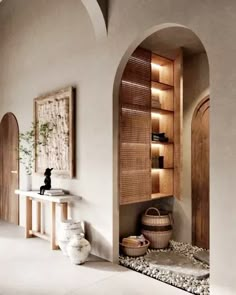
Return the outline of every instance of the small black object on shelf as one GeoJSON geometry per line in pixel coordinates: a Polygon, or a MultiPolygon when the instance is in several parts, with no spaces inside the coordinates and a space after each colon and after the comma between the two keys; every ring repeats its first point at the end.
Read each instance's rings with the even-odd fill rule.
{"type": "Polygon", "coordinates": [[[164,156],[159,156],[158,161],[159,159],[159,168],[163,169],[164,167],[164,156]]]}
{"type": "Polygon", "coordinates": [[[152,133],[152,141],[153,141],[168,142],[169,140],[169,138],[165,136],[165,133],[152,133]]]}
{"type": "Polygon", "coordinates": [[[41,186],[40,189],[40,195],[44,195],[45,190],[50,190],[51,188],[51,172],[53,169],[54,168],[49,169],[51,168],[47,168],[45,171],[44,175],[45,177],[44,181],[45,185],[41,186]]]}

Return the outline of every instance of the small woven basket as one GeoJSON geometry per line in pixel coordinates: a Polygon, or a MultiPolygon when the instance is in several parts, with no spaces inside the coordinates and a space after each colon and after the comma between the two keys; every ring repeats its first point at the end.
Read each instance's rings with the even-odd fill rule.
{"type": "Polygon", "coordinates": [[[122,245],[124,244],[120,243],[121,248],[123,253],[128,256],[136,257],[145,255],[150,244],[151,243],[147,240],[145,240],[145,245],[137,247],[122,245]]]}

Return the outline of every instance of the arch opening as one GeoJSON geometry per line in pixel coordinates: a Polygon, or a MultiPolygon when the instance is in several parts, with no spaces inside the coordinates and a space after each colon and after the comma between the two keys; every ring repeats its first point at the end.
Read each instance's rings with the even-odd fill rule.
{"type": "MultiPolygon", "coordinates": [[[[129,45],[121,60],[116,73],[113,90],[113,99],[114,107],[113,111],[114,123],[113,135],[114,191],[114,253],[119,253],[119,243],[124,238],[133,235],[138,235],[142,233],[141,216],[146,209],[153,206],[172,213],[175,221],[172,238],[176,241],[190,246],[195,245],[200,246],[196,240],[193,224],[196,220],[192,211],[192,196],[193,186],[191,170],[192,161],[191,144],[191,122],[194,111],[199,102],[209,94],[209,64],[207,54],[204,45],[193,31],[181,25],[175,24],[164,24],[150,29],[129,45]],[[135,58],[135,53],[140,47],[151,54],[152,59],[153,55],[162,57],[167,60],[173,61],[174,75],[174,81],[176,68],[181,66],[181,75],[179,71],[179,88],[173,81],[173,93],[179,92],[180,98],[179,102],[178,123],[181,130],[176,130],[173,126],[173,152],[169,151],[161,153],[162,160],[171,166],[161,166],[163,170],[158,166],[159,173],[168,173],[163,169],[173,169],[173,177],[171,182],[166,178],[167,185],[173,182],[173,187],[178,186],[180,192],[178,196],[175,189],[163,197],[159,194],[158,198],[141,199],[137,198],[130,201],[124,202],[122,198],[124,187],[121,183],[126,179],[130,187],[133,183],[131,178],[120,176],[129,165],[138,169],[137,161],[141,165],[143,154],[138,154],[138,148],[135,149],[136,157],[129,150],[126,157],[120,145],[128,143],[123,142],[125,129],[121,121],[129,122],[123,117],[122,108],[122,95],[126,95],[122,89],[122,83],[131,77],[137,70],[127,69],[130,65],[131,58],[135,58]],[[179,133],[176,140],[175,132],[179,133]],[[180,153],[177,159],[175,153],[180,153]],[[176,158],[179,163],[176,168],[176,158]]],[[[153,95],[152,91],[153,75],[153,63],[151,59],[150,98],[151,104],[149,112],[153,113],[153,108],[158,108],[162,117],[173,116],[176,123],[175,105],[173,110],[161,104],[153,106],[153,95]],[[173,114],[167,113],[172,110],[173,114]]],[[[151,197],[153,194],[153,152],[150,146],[151,162],[151,197]]],[[[167,123],[162,123],[160,117],[159,120],[158,133],[168,133],[168,127],[162,127],[167,123]]],[[[159,86],[164,87],[169,83],[163,78],[159,86]]],[[[149,122],[152,135],[153,133],[152,116],[149,122]]],[[[136,193],[142,191],[136,182],[136,193]]],[[[134,88],[133,95],[141,95],[134,88]]],[[[209,224],[209,210],[206,217],[208,221],[204,222],[209,224]]],[[[200,221],[199,227],[205,226],[200,221]]],[[[207,194],[209,202],[209,188],[207,194]]],[[[159,188],[161,181],[159,175],[159,188]]],[[[146,143],[151,146],[154,144],[146,143]]],[[[169,141],[171,137],[169,133],[169,141]]]]}
{"type": "Polygon", "coordinates": [[[18,189],[19,183],[19,159],[18,155],[19,133],[19,128],[17,120],[14,114],[8,111],[3,117],[0,123],[0,181],[1,185],[0,206],[0,219],[6,222],[11,223],[18,225],[19,223],[19,203],[18,199],[15,194],[15,190],[18,189]]]}

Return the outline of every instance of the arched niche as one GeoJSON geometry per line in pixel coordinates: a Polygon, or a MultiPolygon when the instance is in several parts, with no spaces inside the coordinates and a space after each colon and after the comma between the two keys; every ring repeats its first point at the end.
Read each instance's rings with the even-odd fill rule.
{"type": "MultiPolygon", "coordinates": [[[[144,41],[153,36],[157,35],[157,39],[159,31],[163,33],[168,30],[169,32],[178,29],[178,31],[188,31],[189,36],[194,40],[200,44],[199,46],[203,48],[204,52],[206,51],[204,46],[198,37],[193,31],[186,27],[182,25],[173,23],[166,23],[164,24],[158,25],[151,28],[140,34],[140,36],[130,43],[128,47],[121,58],[119,64],[117,68],[113,86],[113,223],[114,253],[114,261],[118,261],[119,245],[119,216],[120,212],[119,199],[119,134],[119,90],[123,72],[128,61],[134,50],[139,46],[144,44],[144,41]]],[[[180,201],[176,201],[174,205],[178,213],[176,217],[179,225],[186,223],[186,220],[188,220],[189,216],[185,216],[185,220],[181,221],[181,215],[185,215],[187,209],[188,214],[192,214],[190,206],[191,206],[191,201],[189,202],[184,198],[180,201]]],[[[178,32],[175,38],[179,47],[185,48],[184,40],[181,40],[181,35],[178,41],[178,32]]],[[[183,241],[190,242],[189,237],[186,238],[182,233],[177,233],[178,237],[179,235],[183,241]]],[[[206,92],[209,91],[209,87],[206,91],[203,91],[202,95],[206,95],[206,92]]],[[[188,230],[191,236],[191,225],[188,230]]],[[[207,67],[209,67],[208,56],[207,59],[207,67]]],[[[139,212],[137,208],[136,213],[140,215],[140,210],[139,212]]],[[[209,81],[209,72],[208,74],[208,83],[209,81]]],[[[195,45],[193,44],[193,50],[195,45]]],[[[145,49],[151,49],[150,47],[145,49]]],[[[191,139],[191,133],[190,135],[190,141],[191,139]]],[[[168,43],[168,40],[165,41],[168,43]]],[[[191,181],[191,179],[187,181],[191,181]]],[[[189,197],[191,198],[191,194],[189,197]]],[[[130,212],[132,213],[132,209],[130,212]]],[[[163,51],[163,45],[162,48],[163,51]]]]}

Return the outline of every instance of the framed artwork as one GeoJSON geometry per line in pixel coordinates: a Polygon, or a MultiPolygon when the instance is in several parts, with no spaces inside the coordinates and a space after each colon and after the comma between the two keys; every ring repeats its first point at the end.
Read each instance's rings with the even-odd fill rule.
{"type": "Polygon", "coordinates": [[[44,173],[46,168],[53,168],[53,174],[60,176],[73,178],[75,175],[75,108],[75,89],[72,87],[68,87],[54,92],[35,98],[34,103],[35,137],[35,173],[44,173]],[[39,128],[45,124],[50,131],[47,137],[47,144],[39,144],[39,134],[41,134],[39,128]]]}

